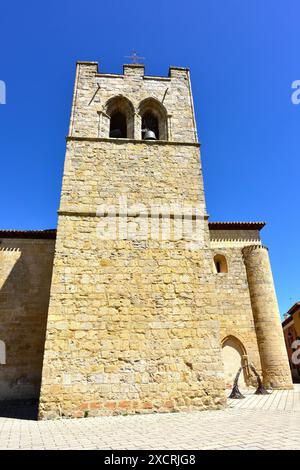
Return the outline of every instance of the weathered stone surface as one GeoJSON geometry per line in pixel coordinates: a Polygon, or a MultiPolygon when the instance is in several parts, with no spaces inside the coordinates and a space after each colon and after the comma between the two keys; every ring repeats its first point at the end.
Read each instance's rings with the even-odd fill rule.
{"type": "Polygon", "coordinates": [[[288,365],[288,360],[279,313],[272,274],[269,261],[268,250],[262,246],[251,246],[243,248],[243,253],[246,267],[254,319],[262,367],[264,382],[266,386],[279,389],[293,388],[290,369],[288,365]]]}

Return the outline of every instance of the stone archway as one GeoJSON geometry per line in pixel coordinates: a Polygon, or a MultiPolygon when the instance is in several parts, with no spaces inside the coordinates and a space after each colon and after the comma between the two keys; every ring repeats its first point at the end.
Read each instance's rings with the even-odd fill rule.
{"type": "MultiPolygon", "coordinates": [[[[223,339],[222,344],[222,358],[224,369],[224,375],[226,388],[231,388],[233,384],[236,374],[238,370],[241,366],[246,364],[247,358],[246,350],[240,340],[235,337],[230,335],[223,339]]],[[[247,370],[243,369],[239,379],[239,386],[241,389],[247,387],[248,379],[247,374],[247,370]]]]}

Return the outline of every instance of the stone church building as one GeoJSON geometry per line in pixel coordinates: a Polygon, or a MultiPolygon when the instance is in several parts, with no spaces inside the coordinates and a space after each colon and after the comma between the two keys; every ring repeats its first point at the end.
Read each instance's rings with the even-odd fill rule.
{"type": "Polygon", "coordinates": [[[254,364],[268,387],[285,389],[292,387],[291,379],[267,249],[261,243],[260,232],[263,222],[210,222],[206,210],[201,165],[189,72],[187,68],[170,67],[168,77],[145,75],[143,64],[124,65],[122,74],[106,74],[99,72],[97,62],[78,62],[68,136],[57,230],[31,231],[0,230],[0,400],[39,399],[39,418],[74,417],[121,413],[163,412],[179,410],[223,408],[226,403],[226,388],[230,386],[240,365],[244,365],[242,382],[248,386],[252,380],[249,365],[254,364]]]}

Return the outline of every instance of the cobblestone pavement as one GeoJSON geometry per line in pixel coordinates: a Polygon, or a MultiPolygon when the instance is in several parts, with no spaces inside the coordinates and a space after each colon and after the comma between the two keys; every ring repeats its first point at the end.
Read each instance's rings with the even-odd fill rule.
{"type": "MultiPolygon", "coordinates": [[[[26,412],[19,412],[16,418],[6,417],[0,417],[0,448],[1,449],[183,449],[300,449],[300,409],[272,409],[271,402],[268,410],[265,404],[259,406],[260,397],[250,396],[249,401],[250,408],[240,404],[229,408],[223,411],[212,411],[181,413],[89,418],[74,420],[41,421],[37,422],[26,418],[26,412]],[[257,407],[253,406],[256,398],[257,407]]],[[[275,392],[268,398],[273,401],[277,394],[284,395],[279,392],[275,392]]],[[[6,416],[12,414],[12,410],[7,410],[6,416]]],[[[294,402],[297,408],[298,395],[294,402]]],[[[300,392],[300,388],[295,390],[296,395],[300,392]]],[[[4,414],[0,408],[0,416],[4,414]]]]}

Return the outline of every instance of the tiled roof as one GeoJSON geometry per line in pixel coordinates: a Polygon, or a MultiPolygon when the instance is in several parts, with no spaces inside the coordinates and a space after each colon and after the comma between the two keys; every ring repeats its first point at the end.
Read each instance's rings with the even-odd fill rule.
{"type": "Polygon", "coordinates": [[[0,228],[0,238],[17,238],[38,239],[55,239],[56,237],[56,229],[38,230],[1,230],[0,228]]]}
{"type": "Polygon", "coordinates": [[[218,221],[214,222],[209,222],[209,228],[212,230],[261,230],[266,224],[266,223],[262,221],[256,222],[223,222],[218,221]]]}
{"type": "Polygon", "coordinates": [[[289,316],[283,320],[282,323],[282,327],[284,327],[288,325],[289,323],[293,322],[293,317],[291,316],[289,316]]]}
{"type": "Polygon", "coordinates": [[[293,315],[296,311],[300,309],[300,302],[296,302],[289,310],[287,313],[289,315],[293,315]]]}
{"type": "Polygon", "coordinates": [[[293,321],[293,314],[299,310],[300,308],[300,302],[296,302],[289,310],[286,314],[287,316],[282,322],[282,327],[284,327],[289,324],[289,323],[293,321]]]}

